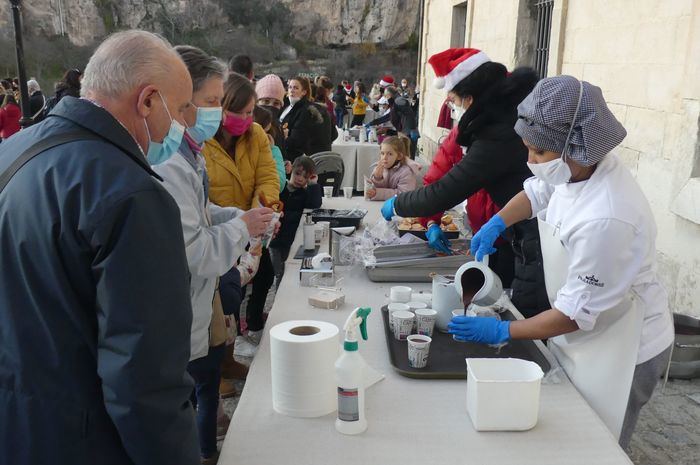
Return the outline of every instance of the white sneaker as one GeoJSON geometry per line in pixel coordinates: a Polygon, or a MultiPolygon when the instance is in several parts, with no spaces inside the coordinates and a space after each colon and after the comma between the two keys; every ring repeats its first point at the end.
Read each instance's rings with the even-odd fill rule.
{"type": "Polygon", "coordinates": [[[246,337],[248,341],[252,344],[256,346],[259,345],[261,339],[263,334],[263,330],[253,331],[248,330],[246,337]]]}
{"type": "Polygon", "coordinates": [[[255,355],[258,347],[252,344],[248,341],[246,337],[237,337],[235,341],[234,351],[234,355],[241,357],[253,358],[255,355]]]}

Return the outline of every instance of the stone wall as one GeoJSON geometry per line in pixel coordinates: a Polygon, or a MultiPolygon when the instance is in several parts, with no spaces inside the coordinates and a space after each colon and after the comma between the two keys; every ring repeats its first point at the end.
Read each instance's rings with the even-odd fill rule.
{"type": "MultiPolygon", "coordinates": [[[[700,2],[689,0],[555,0],[548,70],[548,75],[570,74],[600,86],[611,108],[629,132],[618,152],[637,178],[652,207],[658,227],[657,243],[660,274],[669,291],[671,310],[700,316],[700,146],[698,140],[700,122],[700,2]]],[[[519,7],[528,0],[470,0],[468,4],[466,46],[482,49],[492,58],[512,67],[520,63],[517,51],[523,37],[516,38],[519,7]]],[[[427,1],[425,15],[422,60],[450,46],[450,28],[430,27],[440,21],[445,24],[459,1],[427,1]]],[[[441,133],[435,126],[440,105],[446,94],[428,87],[433,78],[432,70],[422,67],[421,80],[424,87],[421,133],[436,142],[441,133]]]]}

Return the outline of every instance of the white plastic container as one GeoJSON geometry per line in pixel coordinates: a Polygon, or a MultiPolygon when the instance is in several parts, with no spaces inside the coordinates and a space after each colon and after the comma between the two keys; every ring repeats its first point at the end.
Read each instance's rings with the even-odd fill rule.
{"type": "Polygon", "coordinates": [[[466,398],[467,410],[476,431],[522,431],[531,429],[536,425],[538,418],[541,380],[544,374],[541,368],[534,362],[513,358],[467,358],[467,393],[466,398]]]}

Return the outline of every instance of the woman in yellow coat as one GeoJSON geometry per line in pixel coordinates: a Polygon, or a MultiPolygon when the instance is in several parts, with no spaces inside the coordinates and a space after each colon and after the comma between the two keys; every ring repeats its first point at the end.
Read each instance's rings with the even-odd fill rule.
{"type": "MultiPolygon", "coordinates": [[[[233,73],[229,77],[225,87],[222,124],[214,138],[205,142],[202,152],[205,158],[209,180],[209,200],[222,207],[235,207],[245,210],[258,206],[261,193],[269,203],[279,199],[279,179],[267,135],[259,125],[253,122],[252,116],[257,98],[253,85],[243,76],[233,73]]],[[[247,308],[248,339],[254,343],[258,343],[264,326],[263,309],[268,292],[273,282],[274,274],[268,250],[264,248],[262,252],[258,271],[252,282],[253,289],[247,308]]],[[[221,279],[223,304],[227,306],[224,287],[228,284],[231,273],[236,273],[235,263],[231,263],[233,270],[221,279]]]]}

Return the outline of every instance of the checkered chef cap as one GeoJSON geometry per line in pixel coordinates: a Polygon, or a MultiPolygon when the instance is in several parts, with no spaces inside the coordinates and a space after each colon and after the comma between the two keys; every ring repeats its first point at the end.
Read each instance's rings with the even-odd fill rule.
{"type": "Polygon", "coordinates": [[[571,76],[564,75],[540,80],[533,90],[518,106],[518,119],[515,125],[515,131],[527,142],[540,149],[561,153],[583,166],[591,166],[597,164],[626,137],[626,130],[610,111],[604,99],[600,88],[571,76]],[[579,101],[579,95],[581,99],[578,114],[576,111],[579,101]],[[566,141],[569,134],[568,148],[566,141]]]}

